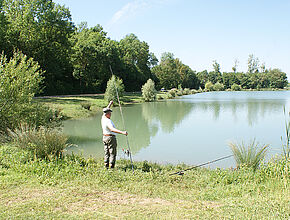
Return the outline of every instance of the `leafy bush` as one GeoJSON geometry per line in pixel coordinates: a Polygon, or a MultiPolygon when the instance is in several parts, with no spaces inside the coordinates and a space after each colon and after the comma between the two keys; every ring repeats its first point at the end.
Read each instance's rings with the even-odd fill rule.
{"type": "Polygon", "coordinates": [[[124,91],[124,87],[122,79],[120,79],[117,77],[113,75],[109,81],[107,82],[107,86],[104,98],[108,103],[112,100],[116,103],[118,103],[117,95],[117,91],[120,98],[121,96],[122,98],[124,91]]]}
{"type": "Polygon", "coordinates": [[[229,143],[229,145],[231,149],[238,167],[245,166],[249,168],[253,168],[255,170],[259,167],[260,163],[264,160],[269,145],[265,145],[260,147],[255,143],[254,139],[247,147],[243,142],[240,145],[235,143],[229,143]]]}
{"type": "Polygon", "coordinates": [[[231,86],[231,90],[236,91],[240,91],[241,90],[241,86],[235,83],[231,86]]]}
{"type": "Polygon", "coordinates": [[[214,91],[214,87],[213,83],[209,81],[209,83],[208,81],[205,85],[205,89],[208,91],[214,91]]]}
{"type": "Polygon", "coordinates": [[[177,90],[176,95],[178,96],[182,96],[183,94],[183,90],[177,90]]]}
{"type": "Polygon", "coordinates": [[[183,95],[187,95],[191,94],[191,90],[189,88],[185,88],[183,91],[183,95]]]}
{"type": "Polygon", "coordinates": [[[224,85],[222,83],[216,82],[218,83],[215,83],[213,87],[214,91],[223,91],[224,89],[224,85]]]}
{"type": "Polygon", "coordinates": [[[38,129],[29,126],[23,123],[21,126],[13,131],[9,130],[8,134],[11,139],[15,145],[20,148],[28,151],[34,154],[38,158],[49,159],[53,157],[60,157],[67,146],[67,137],[58,130],[57,129],[53,129],[42,127],[38,129]]]}
{"type": "Polygon", "coordinates": [[[80,104],[82,105],[81,106],[85,109],[90,110],[92,105],[90,102],[84,102],[80,104]]]}
{"type": "Polygon", "coordinates": [[[195,94],[199,92],[198,90],[194,89],[192,89],[191,92],[191,94],[195,94]]]}
{"type": "Polygon", "coordinates": [[[31,101],[34,94],[40,90],[40,84],[42,80],[42,72],[39,68],[39,65],[31,59],[28,59],[25,55],[20,52],[14,52],[13,57],[8,61],[6,57],[3,53],[0,58],[0,133],[5,133],[7,128],[13,129],[20,123],[24,121],[29,113],[27,114],[31,108],[31,101]]]}
{"type": "Polygon", "coordinates": [[[146,83],[142,86],[142,95],[145,101],[147,102],[154,101],[156,98],[156,93],[155,84],[153,80],[149,79],[148,79],[146,83]]]}
{"type": "Polygon", "coordinates": [[[176,96],[177,90],[178,89],[171,89],[171,91],[170,89],[168,93],[169,95],[168,96],[172,98],[174,98],[176,96]]]}
{"type": "Polygon", "coordinates": [[[164,96],[162,95],[157,94],[156,97],[157,100],[163,100],[164,98],[164,96]]]}
{"type": "Polygon", "coordinates": [[[175,93],[174,96],[170,93],[168,92],[165,97],[165,99],[171,99],[175,97],[175,93]]]}

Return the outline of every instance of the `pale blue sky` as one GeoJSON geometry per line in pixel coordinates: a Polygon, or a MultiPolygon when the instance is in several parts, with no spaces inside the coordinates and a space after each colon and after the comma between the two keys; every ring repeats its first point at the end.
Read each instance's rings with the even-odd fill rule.
{"type": "Polygon", "coordinates": [[[81,0],[54,0],[54,2],[64,5],[70,9],[74,23],[78,24],[83,21],[87,22],[90,28],[100,23],[111,39],[118,41],[131,33],[135,34],[140,40],[148,43],[151,51],[159,58],[163,52],[171,52],[185,64],[190,66],[194,70],[201,71],[205,69],[211,71],[213,59],[221,65],[221,71],[230,71],[236,58],[239,62],[237,71],[247,71],[247,60],[250,53],[258,57],[261,63],[265,63],[266,67],[278,68],[287,73],[289,80],[290,76],[290,0],[81,0]]]}

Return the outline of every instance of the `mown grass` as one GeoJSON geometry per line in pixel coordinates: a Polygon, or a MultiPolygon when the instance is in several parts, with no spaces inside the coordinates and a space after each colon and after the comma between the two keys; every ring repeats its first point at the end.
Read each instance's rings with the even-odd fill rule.
{"type": "Polygon", "coordinates": [[[197,169],[188,171],[182,176],[168,176],[173,172],[184,169],[184,165],[173,166],[169,165],[165,166],[146,162],[134,163],[135,172],[133,174],[130,168],[130,162],[123,160],[117,162],[116,170],[108,170],[104,168],[102,160],[87,159],[77,156],[68,156],[62,159],[56,159],[51,161],[32,158],[30,154],[23,150],[12,146],[5,145],[0,147],[0,219],[120,219],[288,219],[290,214],[289,187],[289,161],[278,159],[267,164],[261,164],[260,168],[255,171],[242,166],[239,170],[205,169],[197,169]]]}

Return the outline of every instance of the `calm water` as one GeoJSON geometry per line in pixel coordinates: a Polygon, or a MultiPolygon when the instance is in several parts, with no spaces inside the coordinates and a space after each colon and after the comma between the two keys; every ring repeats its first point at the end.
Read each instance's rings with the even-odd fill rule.
{"type": "MultiPolygon", "coordinates": [[[[287,112],[290,110],[290,91],[267,91],[265,92],[220,92],[204,93],[185,96],[173,100],[169,100],[161,102],[137,104],[122,108],[125,120],[125,125],[129,134],[129,142],[132,152],[133,160],[146,160],[163,164],[168,163],[174,164],[183,163],[194,165],[232,154],[228,145],[229,142],[248,143],[255,138],[260,144],[270,144],[269,156],[275,154],[281,153],[281,136],[285,137],[285,116],[283,112],[284,105],[287,112]]],[[[69,120],[64,123],[64,131],[78,147],[73,147],[68,150],[81,153],[85,156],[103,157],[102,133],[100,124],[101,114],[92,118],[80,120],[69,120]]],[[[118,135],[118,158],[127,158],[122,151],[122,148],[126,148],[126,137],[122,135],[118,135]]],[[[118,129],[123,129],[119,108],[113,108],[112,119],[118,129]]],[[[236,166],[232,158],[212,164],[211,167],[227,167],[236,166]]]]}

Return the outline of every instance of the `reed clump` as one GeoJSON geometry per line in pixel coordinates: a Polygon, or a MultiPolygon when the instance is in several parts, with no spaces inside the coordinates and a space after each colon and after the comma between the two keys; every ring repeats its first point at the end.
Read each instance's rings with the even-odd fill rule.
{"type": "MultiPolygon", "coordinates": [[[[288,116],[287,118],[287,114],[284,106],[285,123],[285,130],[286,132],[285,143],[282,143],[282,145],[283,155],[286,160],[289,160],[290,152],[290,144],[289,146],[290,138],[290,111],[288,112],[288,116]]],[[[283,138],[281,137],[282,142],[283,142],[283,138]]]]}
{"type": "Polygon", "coordinates": [[[40,127],[41,128],[32,127],[26,124],[22,124],[20,127],[14,130],[8,130],[9,139],[10,138],[14,145],[22,149],[27,150],[32,153],[38,158],[46,159],[50,159],[53,157],[61,157],[65,149],[68,145],[67,142],[68,138],[58,129],[54,128],[40,127]]]}
{"type": "Polygon", "coordinates": [[[269,145],[265,145],[259,146],[259,144],[254,140],[247,145],[243,142],[240,144],[230,142],[229,145],[231,149],[238,168],[244,166],[249,167],[247,168],[252,168],[256,170],[264,159],[266,155],[269,145]]]}

